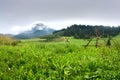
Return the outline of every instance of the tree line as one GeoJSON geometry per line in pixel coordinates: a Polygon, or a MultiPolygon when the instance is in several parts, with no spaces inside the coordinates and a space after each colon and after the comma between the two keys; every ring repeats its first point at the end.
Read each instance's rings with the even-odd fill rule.
{"type": "Polygon", "coordinates": [[[115,27],[113,26],[114,27],[99,25],[100,26],[96,25],[95,26],[91,25],[79,25],[76,24],[72,25],[68,27],[61,30],[60,30],[53,32],[53,34],[63,36],[73,36],[74,38],[89,39],[89,38],[98,36],[101,37],[107,37],[107,35],[111,36],[115,36],[119,34],[120,34],[120,26],[115,27]]]}

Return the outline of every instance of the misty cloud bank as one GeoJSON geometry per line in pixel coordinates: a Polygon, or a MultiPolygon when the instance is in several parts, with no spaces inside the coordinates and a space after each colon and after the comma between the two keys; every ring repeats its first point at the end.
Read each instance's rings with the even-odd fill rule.
{"type": "Polygon", "coordinates": [[[13,30],[14,33],[16,33],[20,30],[21,32],[24,28],[26,31],[26,28],[29,29],[28,25],[34,23],[32,22],[41,21],[45,22],[56,29],[60,29],[70,25],[73,24],[82,24],[101,25],[111,25],[115,26],[119,25],[120,18],[119,13],[120,15],[120,4],[119,6],[120,1],[118,0],[0,0],[0,32],[4,32],[5,33],[10,32],[11,34],[13,30]],[[9,29],[9,31],[7,30],[5,29],[9,29]]]}

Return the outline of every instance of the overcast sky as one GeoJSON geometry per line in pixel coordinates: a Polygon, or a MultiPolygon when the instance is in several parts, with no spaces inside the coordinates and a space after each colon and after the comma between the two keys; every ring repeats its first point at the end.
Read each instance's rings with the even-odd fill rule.
{"type": "Polygon", "coordinates": [[[31,28],[31,27],[34,23],[41,22],[50,27],[56,29],[60,29],[68,26],[72,24],[81,24],[100,25],[107,25],[116,26],[120,25],[120,0],[0,0],[0,33],[18,33],[21,31],[26,30],[31,28]]]}

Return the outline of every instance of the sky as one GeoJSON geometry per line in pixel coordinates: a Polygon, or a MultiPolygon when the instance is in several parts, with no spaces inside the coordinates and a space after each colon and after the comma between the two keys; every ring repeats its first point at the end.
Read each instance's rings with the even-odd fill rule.
{"type": "Polygon", "coordinates": [[[73,24],[77,24],[94,25],[103,25],[112,26],[116,26],[120,25],[120,4],[120,0],[0,0],[0,33],[4,33],[4,34],[8,33],[17,34],[23,31],[31,29],[32,26],[33,28],[33,24],[39,23],[43,23],[49,27],[55,29],[60,29],[65,28],[73,24]]]}

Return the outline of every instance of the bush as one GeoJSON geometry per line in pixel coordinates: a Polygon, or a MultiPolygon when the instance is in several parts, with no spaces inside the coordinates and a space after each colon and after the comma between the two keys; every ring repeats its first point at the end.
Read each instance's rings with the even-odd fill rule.
{"type": "Polygon", "coordinates": [[[21,41],[17,40],[10,38],[12,37],[6,36],[1,35],[0,38],[0,45],[13,45],[14,46],[16,45],[21,41]]]}

